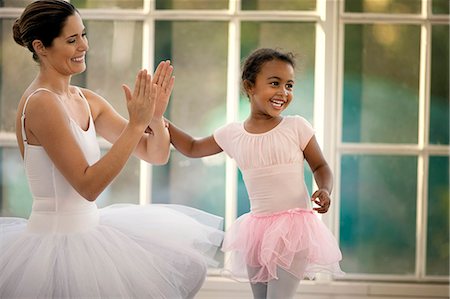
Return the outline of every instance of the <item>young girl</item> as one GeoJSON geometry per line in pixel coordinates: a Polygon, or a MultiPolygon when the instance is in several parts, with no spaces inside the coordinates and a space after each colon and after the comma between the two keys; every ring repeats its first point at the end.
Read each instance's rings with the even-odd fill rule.
{"type": "Polygon", "coordinates": [[[294,59],[292,53],[284,53],[270,49],[258,49],[247,58],[243,67],[242,83],[251,105],[251,113],[243,123],[231,123],[220,128],[211,136],[196,140],[170,123],[169,127],[171,141],[175,148],[188,157],[203,157],[224,151],[234,159],[242,172],[250,200],[251,212],[241,216],[226,233],[222,251],[230,252],[230,259],[225,267],[234,278],[248,277],[255,298],[292,298],[301,279],[307,276],[311,278],[318,272],[342,274],[338,263],[341,259],[341,254],[334,236],[313,212],[326,213],[329,207],[333,181],[331,170],[324,158],[314,135],[314,130],[306,120],[299,116],[281,116],[293,98],[294,74],[294,59]],[[304,180],[303,168],[304,158],[308,162],[318,186],[310,200],[304,180]],[[317,203],[318,207],[312,208],[311,202],[317,203]]]}

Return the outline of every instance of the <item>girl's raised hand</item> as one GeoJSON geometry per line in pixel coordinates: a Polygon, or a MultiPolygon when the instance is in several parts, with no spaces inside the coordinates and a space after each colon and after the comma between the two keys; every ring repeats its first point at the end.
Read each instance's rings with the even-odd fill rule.
{"type": "Polygon", "coordinates": [[[137,75],[133,92],[130,89],[126,84],[122,85],[126,98],[130,124],[133,124],[142,127],[144,131],[154,116],[156,100],[159,92],[160,86],[152,83],[151,76],[147,72],[147,70],[140,70],[137,75]]]}
{"type": "Polygon", "coordinates": [[[311,200],[312,201],[320,207],[318,207],[312,208],[319,213],[326,213],[328,210],[331,203],[331,201],[329,193],[326,189],[319,189],[313,193],[311,200]]]}
{"type": "Polygon", "coordinates": [[[174,84],[175,77],[172,76],[173,68],[169,60],[160,62],[154,74],[153,78],[152,83],[159,86],[159,92],[157,98],[155,109],[154,118],[161,119],[167,107],[169,100],[174,84]]]}

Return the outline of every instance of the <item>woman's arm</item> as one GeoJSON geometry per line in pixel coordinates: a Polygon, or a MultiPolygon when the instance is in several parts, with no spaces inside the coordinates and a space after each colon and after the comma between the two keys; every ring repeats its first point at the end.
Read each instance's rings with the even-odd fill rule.
{"type": "Polygon", "coordinates": [[[169,122],[169,126],[170,140],[173,145],[179,152],[188,157],[194,158],[198,158],[215,154],[222,152],[222,150],[216,142],[213,136],[210,136],[198,139],[194,138],[177,127],[173,124],[169,122]]]}
{"type": "MultiPolygon", "coordinates": [[[[163,113],[165,112],[174,84],[174,78],[172,75],[173,68],[168,60],[160,63],[153,77],[152,82],[160,87],[156,99],[155,110],[153,118],[149,123],[146,131],[152,133],[143,133],[135,149],[134,154],[139,158],[151,164],[164,164],[168,162],[170,151],[170,137],[163,118],[163,113]]],[[[113,144],[117,141],[121,133],[127,125],[128,121],[116,112],[110,104],[103,98],[89,90],[83,88],[83,93],[89,100],[94,117],[97,133],[108,141],[113,144]]]]}
{"type": "Polygon", "coordinates": [[[319,189],[313,193],[312,199],[319,207],[313,209],[321,213],[326,213],[331,203],[330,195],[332,191],[333,185],[333,176],[330,168],[324,157],[315,137],[313,136],[306,147],[304,151],[304,155],[313,173],[315,181],[319,189]]]}
{"type": "Polygon", "coordinates": [[[145,129],[152,118],[154,111],[158,87],[152,84],[150,76],[144,71],[140,71],[137,76],[133,95],[127,90],[127,106],[130,116],[130,120],[122,129],[116,141],[105,155],[93,165],[89,165],[70,128],[70,120],[62,104],[55,94],[47,92],[40,92],[32,96],[28,102],[25,125],[34,138],[46,151],[48,155],[57,168],[75,189],[85,198],[90,201],[95,200],[99,195],[121,171],[138,144],[145,129]]]}

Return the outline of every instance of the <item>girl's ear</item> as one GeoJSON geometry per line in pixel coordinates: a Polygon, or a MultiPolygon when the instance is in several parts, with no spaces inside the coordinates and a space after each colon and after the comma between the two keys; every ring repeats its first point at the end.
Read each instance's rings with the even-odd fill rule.
{"type": "Polygon", "coordinates": [[[42,42],[39,40],[34,40],[32,43],[33,48],[36,54],[40,55],[45,56],[46,52],[46,49],[42,42]]]}
{"type": "Polygon", "coordinates": [[[253,83],[248,80],[244,80],[243,85],[245,91],[249,96],[253,94],[253,87],[254,87],[253,83]]]}

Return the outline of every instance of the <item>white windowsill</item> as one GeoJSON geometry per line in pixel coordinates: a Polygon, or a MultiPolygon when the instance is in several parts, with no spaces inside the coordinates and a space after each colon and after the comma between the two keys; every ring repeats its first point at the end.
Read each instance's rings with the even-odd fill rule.
{"type": "MultiPolygon", "coordinates": [[[[297,292],[299,298],[325,298],[329,299],[338,298],[347,298],[351,299],[356,298],[409,298],[413,299],[418,298],[422,299],[449,298],[449,287],[448,283],[426,283],[400,282],[396,283],[392,282],[367,282],[345,281],[316,282],[314,281],[302,281],[297,292]]],[[[203,299],[212,298],[216,299],[229,298],[252,298],[249,283],[243,283],[221,277],[208,276],[201,290],[196,297],[196,299],[203,299]]]]}

